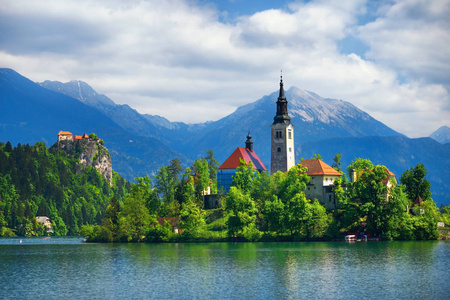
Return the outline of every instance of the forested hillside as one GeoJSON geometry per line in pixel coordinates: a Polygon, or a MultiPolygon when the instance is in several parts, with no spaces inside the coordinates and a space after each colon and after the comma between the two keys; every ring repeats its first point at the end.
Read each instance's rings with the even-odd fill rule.
{"type": "Polygon", "coordinates": [[[36,216],[48,216],[51,220],[55,235],[78,234],[80,227],[85,224],[98,224],[103,217],[106,208],[111,198],[116,197],[122,199],[129,188],[129,183],[113,171],[112,184],[106,179],[92,166],[84,166],[80,164],[80,151],[73,151],[69,153],[57,147],[47,148],[44,143],[39,142],[32,146],[18,144],[15,148],[9,142],[0,144],[0,236],[11,235],[30,236],[47,234],[47,229],[41,224],[36,221],[36,216]]]}

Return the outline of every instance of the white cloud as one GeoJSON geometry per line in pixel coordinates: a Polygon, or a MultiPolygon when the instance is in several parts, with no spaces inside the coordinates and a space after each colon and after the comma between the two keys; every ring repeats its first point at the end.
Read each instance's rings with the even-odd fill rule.
{"type": "Polygon", "coordinates": [[[35,81],[52,80],[66,81],[74,79],[83,80],[118,103],[126,103],[144,113],[161,115],[173,121],[196,122],[219,119],[234,111],[236,107],[254,101],[278,88],[279,69],[283,69],[286,88],[292,85],[315,92],[324,97],[340,98],[351,102],[394,129],[413,137],[427,135],[449,120],[448,67],[448,24],[442,12],[448,10],[448,1],[437,1],[426,8],[419,0],[399,1],[390,6],[383,5],[376,20],[359,28],[358,19],[366,13],[367,1],[330,1],[292,2],[287,10],[275,9],[261,11],[251,16],[242,16],[230,23],[219,22],[220,13],[211,6],[198,6],[197,2],[180,0],[158,1],[21,1],[5,0],[0,8],[0,61],[35,81]],[[338,52],[337,42],[355,33],[370,46],[369,61],[355,54],[345,55],[338,52]],[[427,10],[419,21],[414,18],[417,7],[427,10]],[[398,82],[399,75],[406,79],[398,82]]]}
{"type": "Polygon", "coordinates": [[[399,0],[375,21],[364,26],[359,31],[359,37],[365,41],[370,47],[367,57],[385,65],[395,68],[402,75],[425,81],[444,84],[450,87],[450,0],[399,0]]]}

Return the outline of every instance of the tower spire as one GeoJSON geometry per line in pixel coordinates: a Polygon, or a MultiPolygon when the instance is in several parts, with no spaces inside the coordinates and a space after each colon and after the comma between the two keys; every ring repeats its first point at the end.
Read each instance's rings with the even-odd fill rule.
{"type": "Polygon", "coordinates": [[[271,172],[272,174],[278,171],[287,172],[291,167],[295,165],[294,136],[294,127],[291,123],[287,108],[288,103],[285,96],[284,89],[282,71],[280,77],[280,85],[279,96],[276,104],[277,108],[273,123],[271,126],[271,172]]]}
{"type": "Polygon", "coordinates": [[[253,137],[250,134],[250,129],[247,136],[246,144],[245,142],[246,146],[246,150],[247,149],[251,152],[253,152],[253,143],[251,139],[253,137]]]}
{"type": "Polygon", "coordinates": [[[279,96],[277,102],[277,112],[275,117],[274,118],[274,123],[272,124],[281,123],[290,124],[290,118],[288,114],[287,106],[287,102],[284,91],[284,86],[283,82],[282,73],[281,72],[280,81],[280,85],[279,96]]]}

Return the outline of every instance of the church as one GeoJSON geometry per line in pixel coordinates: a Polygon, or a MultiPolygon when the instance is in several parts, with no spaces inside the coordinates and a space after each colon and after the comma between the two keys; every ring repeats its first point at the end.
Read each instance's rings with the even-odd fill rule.
{"type": "Polygon", "coordinates": [[[253,149],[253,144],[250,133],[247,135],[247,139],[245,143],[245,148],[241,147],[237,147],[235,151],[227,158],[223,164],[219,166],[219,170],[217,174],[218,186],[218,190],[225,193],[229,192],[233,179],[234,174],[239,170],[237,170],[242,160],[247,164],[251,162],[253,168],[259,172],[268,171],[258,156],[253,149]]]}
{"type": "MultiPolygon", "coordinates": [[[[288,103],[285,96],[282,76],[280,79],[280,87],[279,96],[276,105],[276,113],[271,129],[271,174],[275,173],[279,171],[286,172],[295,164],[294,141],[294,127],[291,123],[287,107],[288,103]]],[[[227,193],[232,183],[234,174],[236,173],[242,159],[247,163],[251,162],[254,169],[260,172],[267,171],[267,169],[254,151],[250,132],[245,143],[245,148],[241,147],[237,147],[235,151],[231,154],[219,168],[217,175],[218,185],[218,190],[227,193]]]]}
{"type": "MultiPolygon", "coordinates": [[[[288,102],[285,95],[282,75],[280,81],[279,95],[276,104],[276,113],[273,122],[270,126],[271,130],[271,156],[270,173],[273,174],[279,171],[286,172],[296,165],[295,160],[294,127],[288,113],[288,102]]],[[[308,200],[318,199],[320,203],[324,205],[329,209],[333,209],[337,206],[332,189],[336,178],[343,175],[321,160],[317,159],[301,161],[301,165],[308,168],[307,175],[312,178],[305,193],[308,200]]],[[[228,192],[232,183],[234,174],[236,173],[242,159],[247,163],[251,162],[254,169],[260,172],[267,171],[267,169],[254,151],[250,133],[249,133],[245,144],[245,148],[238,147],[219,168],[217,175],[219,191],[226,193],[228,192]]]]}

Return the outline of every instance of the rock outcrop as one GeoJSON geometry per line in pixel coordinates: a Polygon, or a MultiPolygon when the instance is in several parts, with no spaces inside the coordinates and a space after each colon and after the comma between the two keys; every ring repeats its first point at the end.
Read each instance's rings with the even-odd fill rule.
{"type": "Polygon", "coordinates": [[[112,185],[113,184],[112,179],[113,173],[111,157],[108,149],[95,140],[71,140],[69,141],[62,141],[57,143],[57,147],[62,150],[63,150],[68,154],[74,154],[78,159],[80,170],[85,168],[89,166],[96,168],[99,173],[112,185]]]}

